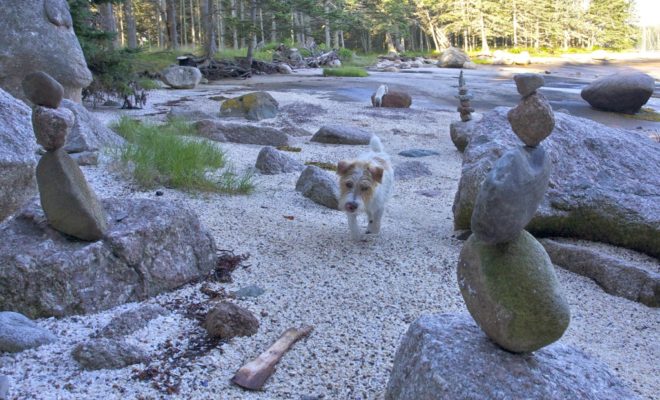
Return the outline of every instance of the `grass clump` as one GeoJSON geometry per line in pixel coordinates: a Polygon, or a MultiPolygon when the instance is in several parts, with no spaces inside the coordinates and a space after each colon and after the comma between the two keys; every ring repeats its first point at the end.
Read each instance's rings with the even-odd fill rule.
{"type": "Polygon", "coordinates": [[[323,68],[323,76],[328,77],[328,76],[343,77],[365,77],[370,76],[365,69],[357,67],[340,67],[336,68],[323,68]]]}
{"type": "Polygon", "coordinates": [[[187,190],[195,190],[233,194],[248,194],[254,189],[252,171],[239,176],[228,167],[224,152],[208,142],[193,140],[182,136],[194,134],[194,128],[183,120],[173,119],[162,125],[149,124],[123,117],[113,128],[129,143],[116,151],[116,157],[125,168],[130,171],[138,184],[146,188],[152,188],[160,185],[187,190]]]}
{"type": "Polygon", "coordinates": [[[283,145],[281,146],[277,146],[276,149],[281,151],[296,152],[300,152],[303,150],[299,147],[292,147],[287,145],[283,145]]]}
{"type": "Polygon", "coordinates": [[[642,107],[638,113],[634,114],[624,114],[625,117],[634,119],[643,120],[647,121],[660,122],[660,113],[649,107],[642,107]]]}
{"type": "Polygon", "coordinates": [[[309,162],[305,162],[305,165],[311,165],[316,166],[323,169],[331,171],[337,171],[337,165],[333,163],[325,162],[311,161],[307,161],[309,162]]]}

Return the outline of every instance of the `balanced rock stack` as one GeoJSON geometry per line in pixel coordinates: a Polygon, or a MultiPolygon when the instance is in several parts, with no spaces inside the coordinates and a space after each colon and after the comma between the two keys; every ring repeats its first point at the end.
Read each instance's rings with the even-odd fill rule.
{"type": "Polygon", "coordinates": [[[75,122],[74,114],[67,108],[59,107],[64,91],[61,84],[44,72],[34,72],[25,77],[22,84],[25,95],[34,105],[32,116],[33,128],[37,141],[46,151],[37,165],[36,174],[42,208],[50,225],[56,230],[79,239],[93,241],[102,238],[108,228],[104,211],[77,164],[63,148],[67,136],[75,122]]]}
{"type": "Polygon", "coordinates": [[[466,122],[472,119],[471,113],[475,111],[470,104],[470,100],[473,96],[468,94],[468,90],[463,76],[463,71],[461,71],[459,77],[459,96],[454,96],[460,100],[460,106],[456,109],[460,113],[461,121],[466,122]]]}
{"type": "Polygon", "coordinates": [[[458,269],[458,280],[461,292],[469,311],[480,327],[492,340],[505,349],[514,352],[532,352],[552,343],[562,336],[570,321],[570,310],[561,290],[550,259],[541,244],[530,234],[523,230],[532,218],[543,198],[549,182],[551,163],[541,143],[554,129],[554,116],[548,102],[536,90],[544,84],[543,77],[537,74],[521,74],[514,77],[519,92],[523,97],[521,103],[509,112],[508,117],[514,132],[526,145],[507,151],[495,164],[481,185],[471,220],[472,235],[466,242],[460,254],[458,269]]]}

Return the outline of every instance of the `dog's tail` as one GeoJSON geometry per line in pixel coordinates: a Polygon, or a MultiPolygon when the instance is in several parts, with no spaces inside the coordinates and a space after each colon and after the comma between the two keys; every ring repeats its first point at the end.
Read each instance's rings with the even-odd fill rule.
{"type": "Polygon", "coordinates": [[[384,149],[383,145],[378,136],[374,135],[371,137],[369,145],[373,152],[382,152],[385,150],[384,149]]]}

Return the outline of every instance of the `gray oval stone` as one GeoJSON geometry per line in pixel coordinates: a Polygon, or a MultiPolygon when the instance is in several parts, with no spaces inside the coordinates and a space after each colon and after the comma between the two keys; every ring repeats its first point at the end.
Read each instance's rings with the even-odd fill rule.
{"type": "Polygon", "coordinates": [[[38,71],[29,74],[23,79],[22,84],[23,91],[26,97],[34,104],[51,108],[58,108],[64,96],[64,89],[62,85],[48,74],[42,71],[38,71]]]}
{"type": "Polygon", "coordinates": [[[510,110],[507,116],[513,131],[527,146],[536,146],[548,136],[550,135],[555,125],[555,118],[551,107],[543,95],[536,93],[524,98],[516,107],[510,110]]]}
{"type": "Polygon", "coordinates": [[[7,311],[5,312],[0,312],[0,352],[18,352],[53,342],[57,340],[56,336],[47,330],[39,326],[34,322],[22,314],[14,312],[7,311]]]}
{"type": "Polygon", "coordinates": [[[75,123],[75,116],[69,109],[65,108],[52,109],[40,106],[36,106],[33,110],[32,115],[32,123],[37,142],[39,144],[49,151],[54,151],[64,146],[68,135],[75,123]]]}
{"type": "Polygon", "coordinates": [[[515,82],[517,90],[523,97],[525,97],[536,92],[536,90],[544,85],[544,78],[542,75],[535,73],[523,73],[521,74],[516,74],[513,78],[515,82]]]}
{"type": "Polygon", "coordinates": [[[551,261],[541,244],[530,234],[524,231],[516,240],[505,244],[489,245],[479,241],[474,234],[466,241],[460,254],[457,272],[460,290],[469,312],[484,332],[496,343],[505,349],[514,352],[533,352],[558,340],[569,326],[570,312],[568,304],[562,292],[551,261]]]}
{"type": "Polygon", "coordinates": [[[543,148],[518,147],[507,151],[495,164],[484,180],[477,195],[471,221],[471,231],[482,241],[489,244],[505,243],[515,239],[531,220],[544,197],[545,192],[548,186],[551,169],[551,162],[543,148]]]}

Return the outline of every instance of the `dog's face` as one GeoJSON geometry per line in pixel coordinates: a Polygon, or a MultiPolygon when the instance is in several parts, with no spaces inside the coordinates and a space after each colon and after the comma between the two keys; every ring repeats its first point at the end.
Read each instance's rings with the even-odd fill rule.
{"type": "Polygon", "coordinates": [[[382,181],[384,169],[380,166],[366,161],[344,161],[338,163],[337,172],[340,178],[340,191],[339,208],[349,213],[355,213],[363,210],[371,201],[378,186],[382,181]]]}

